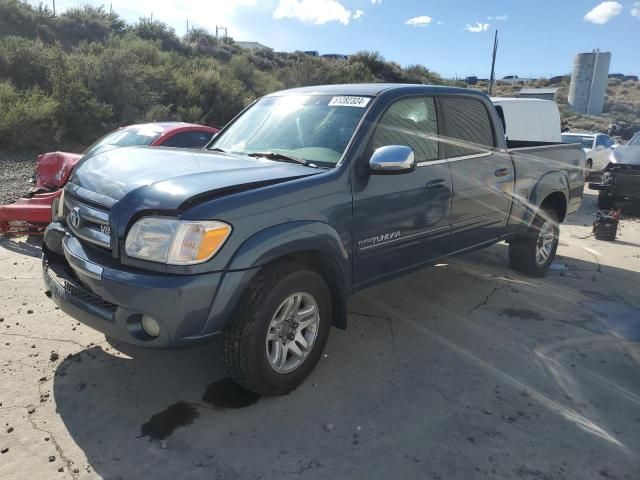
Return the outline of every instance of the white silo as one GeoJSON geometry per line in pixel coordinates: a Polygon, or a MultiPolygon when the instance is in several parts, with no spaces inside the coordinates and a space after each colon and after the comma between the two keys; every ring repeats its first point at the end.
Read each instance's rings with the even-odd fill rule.
{"type": "Polygon", "coordinates": [[[601,115],[608,82],[608,76],[611,59],[611,53],[596,50],[590,53],[580,53],[576,55],[571,80],[568,99],[569,105],[574,111],[590,115],[601,115]]]}

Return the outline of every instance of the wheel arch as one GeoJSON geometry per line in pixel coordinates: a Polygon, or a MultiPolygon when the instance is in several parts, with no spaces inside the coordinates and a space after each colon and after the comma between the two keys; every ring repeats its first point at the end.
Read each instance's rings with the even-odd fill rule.
{"type": "Polygon", "coordinates": [[[562,222],[566,216],[569,203],[569,180],[566,174],[556,171],[544,175],[537,183],[530,196],[529,203],[524,218],[524,223],[528,228],[532,223],[536,216],[542,208],[552,208],[558,213],[559,221],[562,222]]]}
{"type": "Polygon", "coordinates": [[[332,303],[332,325],[343,330],[347,327],[347,309],[348,291],[341,276],[340,268],[332,257],[325,252],[318,250],[299,250],[273,259],[263,267],[267,268],[269,265],[281,262],[288,262],[298,264],[306,267],[318,273],[322,276],[328,287],[330,292],[332,303]]]}
{"type": "Polygon", "coordinates": [[[546,197],[545,197],[540,206],[540,209],[553,209],[558,215],[558,219],[560,223],[565,219],[567,211],[567,200],[565,194],[559,191],[551,193],[546,197]]]}
{"type": "Polygon", "coordinates": [[[300,264],[319,273],[326,282],[331,294],[333,307],[332,316],[332,324],[338,328],[346,329],[347,317],[347,302],[351,286],[351,266],[349,254],[344,242],[333,227],[325,223],[313,221],[298,221],[271,227],[255,234],[243,243],[230,262],[228,270],[237,270],[268,266],[277,262],[285,261],[300,264]]]}

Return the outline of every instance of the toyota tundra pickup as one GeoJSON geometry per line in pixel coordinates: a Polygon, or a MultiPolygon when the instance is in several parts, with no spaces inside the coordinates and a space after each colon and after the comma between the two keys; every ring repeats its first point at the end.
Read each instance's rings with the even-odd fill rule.
{"type": "Polygon", "coordinates": [[[48,295],[69,315],[119,341],[147,347],[179,347],[202,343],[221,333],[224,362],[231,377],[247,388],[266,395],[284,394],[299,386],[318,362],[332,327],[347,328],[347,298],[354,292],[442,259],[507,240],[511,268],[529,275],[543,276],[554,258],[559,238],[558,224],[580,207],[586,158],[579,145],[524,142],[507,145],[501,119],[487,96],[471,90],[417,85],[369,84],[309,87],[274,93],[254,102],[221,131],[203,151],[134,147],[105,152],[81,162],[72,175],[44,238],[43,273],[48,295]]]}

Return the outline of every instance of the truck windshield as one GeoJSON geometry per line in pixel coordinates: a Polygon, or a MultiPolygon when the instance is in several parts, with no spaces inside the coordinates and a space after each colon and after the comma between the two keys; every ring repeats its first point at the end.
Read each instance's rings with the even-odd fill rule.
{"type": "Polygon", "coordinates": [[[640,134],[636,134],[628,143],[628,145],[640,146],[640,134]]]}
{"type": "MultiPolygon", "coordinates": [[[[287,95],[285,96],[266,97],[260,100],[231,125],[215,138],[209,148],[236,154],[256,154],[262,152],[271,152],[306,161],[324,167],[333,167],[338,163],[371,101],[369,97],[322,95],[287,95]]],[[[272,154],[271,159],[278,160],[272,154]]]]}

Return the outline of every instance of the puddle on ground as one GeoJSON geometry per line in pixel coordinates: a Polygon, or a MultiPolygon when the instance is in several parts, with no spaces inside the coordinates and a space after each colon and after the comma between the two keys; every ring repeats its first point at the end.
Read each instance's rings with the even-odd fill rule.
{"type": "Polygon", "coordinates": [[[161,412],[155,414],[146,422],[141,427],[141,436],[147,436],[153,440],[163,440],[169,437],[177,428],[185,426],[191,425],[195,419],[199,416],[199,411],[192,405],[182,401],[169,406],[161,412]]]}
{"type": "MultiPolygon", "coordinates": [[[[171,405],[161,412],[155,414],[141,426],[141,437],[146,436],[153,440],[163,440],[172,435],[177,428],[190,425],[201,415],[195,404],[181,401],[171,405]]],[[[218,409],[239,409],[247,407],[256,403],[261,396],[245,389],[228,378],[224,378],[209,385],[202,398],[204,402],[218,409]]]]}
{"type": "Polygon", "coordinates": [[[633,341],[640,341],[640,311],[627,304],[622,300],[617,298],[610,298],[608,299],[585,303],[582,305],[598,315],[596,319],[590,323],[590,328],[597,331],[610,334],[633,341]]]}
{"type": "Polygon", "coordinates": [[[508,308],[501,312],[501,313],[513,318],[519,318],[525,320],[544,321],[544,318],[537,312],[528,309],[508,308]]]}
{"type": "Polygon", "coordinates": [[[226,409],[238,409],[247,407],[256,403],[261,396],[257,393],[247,390],[239,385],[229,378],[224,378],[209,385],[202,398],[204,402],[217,408],[226,409]]]}

